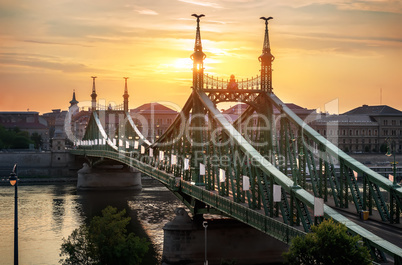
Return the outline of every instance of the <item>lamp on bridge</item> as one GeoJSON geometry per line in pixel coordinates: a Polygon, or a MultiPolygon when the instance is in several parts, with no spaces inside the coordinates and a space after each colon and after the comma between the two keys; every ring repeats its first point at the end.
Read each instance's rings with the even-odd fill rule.
{"type": "Polygon", "coordinates": [[[386,140],[388,144],[386,156],[390,157],[393,156],[393,162],[391,162],[393,171],[393,185],[397,185],[396,167],[396,166],[398,162],[396,162],[396,153],[395,146],[396,144],[394,140],[391,141],[389,138],[386,140]]]}
{"type": "Polygon", "coordinates": [[[14,265],[18,265],[18,188],[17,190],[18,184],[18,178],[16,172],[17,168],[17,164],[15,164],[9,178],[10,184],[15,187],[15,200],[14,229],[14,265]]]}
{"type": "MultiPolygon", "coordinates": [[[[393,170],[393,173],[392,180],[390,179],[393,183],[393,186],[397,186],[396,165],[397,164],[396,159],[396,150],[395,146],[396,144],[394,140],[391,141],[388,137],[386,140],[387,144],[388,143],[386,156],[387,155],[389,157],[393,155],[393,162],[391,162],[393,170]]],[[[391,192],[390,197],[390,222],[391,224],[396,223],[398,224],[400,222],[399,218],[400,214],[400,210],[399,206],[395,202],[395,198],[393,194],[391,192]]]]}

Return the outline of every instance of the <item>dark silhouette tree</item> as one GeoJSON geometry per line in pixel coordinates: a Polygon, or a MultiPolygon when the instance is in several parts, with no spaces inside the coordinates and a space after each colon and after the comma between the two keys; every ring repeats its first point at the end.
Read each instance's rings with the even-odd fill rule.
{"type": "Polygon", "coordinates": [[[102,216],[95,216],[91,221],[88,227],[84,225],[77,229],[69,236],[67,240],[63,239],[60,256],[68,256],[60,261],[63,265],[82,264],[90,265],[94,264],[105,265],[131,265],[140,264],[149,247],[149,243],[144,239],[134,235],[134,233],[128,233],[126,228],[130,221],[131,217],[125,217],[125,210],[118,212],[116,208],[109,206],[102,210],[102,216]]]}
{"type": "Polygon", "coordinates": [[[292,240],[289,251],[283,254],[286,264],[296,265],[327,265],[352,264],[367,265],[372,264],[370,254],[367,248],[363,245],[359,236],[348,235],[346,226],[339,223],[335,223],[332,219],[323,221],[319,226],[312,226],[312,232],[303,237],[297,237],[292,240]]]}

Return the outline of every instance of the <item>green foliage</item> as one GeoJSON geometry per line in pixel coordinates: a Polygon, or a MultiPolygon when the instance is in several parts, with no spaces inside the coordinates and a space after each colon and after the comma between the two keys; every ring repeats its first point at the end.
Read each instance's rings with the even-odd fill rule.
{"type": "Polygon", "coordinates": [[[17,126],[16,128],[7,130],[2,126],[0,126],[0,149],[24,149],[29,148],[29,144],[33,143],[32,142],[29,136],[29,132],[21,131],[17,126]]]}
{"type": "Polygon", "coordinates": [[[41,135],[39,133],[35,132],[31,135],[30,139],[33,141],[35,149],[39,149],[42,145],[43,140],[41,135]]]}
{"type": "Polygon", "coordinates": [[[128,233],[126,228],[130,221],[131,217],[125,217],[125,210],[118,212],[116,208],[109,206],[102,211],[102,216],[95,216],[91,221],[89,227],[83,225],[78,229],[74,230],[67,240],[63,239],[60,256],[66,256],[68,257],[59,261],[64,265],[77,264],[121,265],[125,264],[129,265],[140,264],[144,255],[148,250],[149,243],[144,239],[134,235],[134,233],[128,233]]]}
{"type": "Polygon", "coordinates": [[[303,237],[297,237],[292,240],[291,245],[288,252],[284,253],[283,255],[288,264],[295,265],[317,265],[326,264],[324,265],[352,264],[367,265],[371,263],[370,253],[366,247],[361,244],[359,236],[352,236],[348,234],[346,226],[342,224],[336,223],[332,220],[326,220],[317,226],[312,226],[312,232],[303,237]]]}
{"type": "Polygon", "coordinates": [[[89,265],[94,264],[98,264],[98,262],[92,257],[96,257],[95,251],[95,247],[93,243],[89,239],[89,234],[88,229],[84,224],[79,228],[74,230],[67,240],[63,238],[63,243],[61,247],[61,252],[60,256],[66,256],[65,260],[59,260],[64,264],[85,264],[89,265]]]}

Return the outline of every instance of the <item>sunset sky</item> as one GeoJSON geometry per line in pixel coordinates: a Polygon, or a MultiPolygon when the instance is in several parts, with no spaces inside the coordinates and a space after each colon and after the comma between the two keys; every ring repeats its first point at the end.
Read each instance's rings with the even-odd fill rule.
{"type": "Polygon", "coordinates": [[[123,101],[124,76],[128,76],[130,109],[152,101],[163,101],[182,106],[191,93],[192,66],[189,57],[193,52],[196,23],[191,13],[205,14],[201,21],[201,33],[203,49],[207,56],[204,72],[227,79],[232,73],[238,78],[246,78],[258,75],[260,67],[258,58],[262,50],[264,26],[261,16],[272,16],[269,26],[272,52],[276,58],[273,64],[273,91],[285,102],[291,102],[309,108],[322,108],[329,102],[338,100],[340,113],[363,104],[380,105],[380,90],[382,90],[382,103],[402,110],[402,1],[393,0],[348,1],[344,0],[290,0],[278,1],[248,0],[112,0],[16,0],[0,0],[0,111],[37,111],[44,113],[56,108],[67,109],[74,89],[82,107],[90,100],[92,81],[91,76],[96,76],[98,99],[119,104],[123,101]]]}

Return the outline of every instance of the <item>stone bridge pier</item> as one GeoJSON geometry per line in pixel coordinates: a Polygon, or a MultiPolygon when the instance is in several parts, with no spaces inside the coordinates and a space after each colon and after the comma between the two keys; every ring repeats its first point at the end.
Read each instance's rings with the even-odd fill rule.
{"type": "Polygon", "coordinates": [[[131,167],[124,165],[115,165],[111,164],[103,165],[99,165],[91,167],[88,163],[84,163],[82,168],[78,171],[77,190],[116,190],[120,189],[141,190],[142,188],[141,177],[141,173],[137,170],[131,167]]]}
{"type": "MultiPolygon", "coordinates": [[[[208,222],[207,231],[207,255],[208,265],[230,264],[243,265],[282,264],[283,259],[281,254],[289,249],[287,245],[255,229],[233,219],[223,218],[218,219],[204,219],[208,222]]],[[[164,239],[162,259],[162,265],[185,264],[204,264],[205,256],[205,229],[201,223],[191,219],[184,208],[177,208],[175,218],[164,226],[164,239]]]]}

